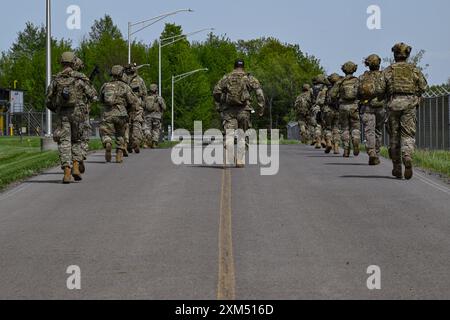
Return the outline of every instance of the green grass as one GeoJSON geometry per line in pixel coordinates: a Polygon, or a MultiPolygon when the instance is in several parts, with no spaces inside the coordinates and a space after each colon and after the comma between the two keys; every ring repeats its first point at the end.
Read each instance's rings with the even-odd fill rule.
{"type": "Polygon", "coordinates": [[[450,151],[437,151],[417,150],[414,156],[414,162],[416,166],[438,173],[442,174],[450,178],[450,151]]]}
{"type": "MultiPolygon", "coordinates": [[[[417,167],[425,169],[430,171],[436,173],[443,175],[450,178],[450,151],[438,151],[420,150],[416,150],[416,151],[413,157],[414,165],[417,167]]],[[[389,159],[389,155],[388,150],[385,146],[381,150],[381,155],[385,158],[389,159]]],[[[364,146],[362,146],[362,150],[365,150],[364,146]]]]}
{"type": "MultiPolygon", "coordinates": [[[[0,190],[2,190],[10,184],[27,178],[43,171],[44,170],[58,165],[59,161],[58,153],[54,151],[41,152],[40,147],[40,138],[38,137],[25,138],[22,139],[14,137],[0,137],[0,190]]],[[[102,148],[102,143],[98,140],[92,140],[90,143],[90,150],[96,150],[102,148]]]]}

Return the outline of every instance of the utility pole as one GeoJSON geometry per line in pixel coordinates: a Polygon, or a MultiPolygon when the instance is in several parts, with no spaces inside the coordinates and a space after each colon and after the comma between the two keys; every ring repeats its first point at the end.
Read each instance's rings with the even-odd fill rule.
{"type": "MultiPolygon", "coordinates": [[[[47,32],[46,39],[47,43],[46,56],[46,89],[50,86],[52,74],[51,61],[52,61],[51,48],[51,0],[46,0],[46,34],[47,32]]],[[[50,137],[52,134],[52,112],[47,108],[47,137],[50,137]]]]}

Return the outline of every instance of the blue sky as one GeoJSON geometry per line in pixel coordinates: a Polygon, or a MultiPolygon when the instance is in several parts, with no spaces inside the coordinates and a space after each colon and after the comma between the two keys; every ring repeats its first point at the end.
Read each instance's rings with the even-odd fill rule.
{"type": "MultiPolygon", "coordinates": [[[[426,49],[424,63],[430,64],[428,71],[430,84],[445,83],[450,76],[450,0],[430,0],[426,1],[410,0],[342,0],[338,1],[324,0],[309,1],[299,0],[281,0],[275,1],[263,0],[229,1],[203,0],[167,0],[163,1],[143,0],[114,1],[100,0],[53,0],[53,36],[72,39],[75,45],[88,31],[93,21],[106,13],[111,15],[126,36],[127,22],[140,20],[181,8],[192,8],[195,13],[182,13],[166,21],[182,25],[187,32],[207,27],[214,27],[217,34],[225,34],[233,40],[257,38],[263,36],[273,36],[285,42],[298,43],[303,51],[318,57],[328,72],[339,71],[342,64],[349,59],[361,65],[359,71],[363,71],[362,58],[372,53],[377,53],[383,57],[390,56],[390,50],[394,43],[401,41],[407,42],[416,49],[426,49]],[[82,16],[81,30],[69,30],[66,26],[66,10],[69,5],[80,5],[82,16]],[[366,23],[369,16],[366,11],[369,5],[378,5],[381,9],[382,30],[368,30],[366,23]]],[[[45,23],[45,0],[3,0],[2,8],[0,51],[7,50],[16,37],[17,31],[22,30],[27,20],[38,24],[45,23]]],[[[138,34],[137,39],[150,43],[157,38],[163,27],[162,23],[138,34]]],[[[201,40],[205,35],[196,35],[193,40],[201,40]]]]}

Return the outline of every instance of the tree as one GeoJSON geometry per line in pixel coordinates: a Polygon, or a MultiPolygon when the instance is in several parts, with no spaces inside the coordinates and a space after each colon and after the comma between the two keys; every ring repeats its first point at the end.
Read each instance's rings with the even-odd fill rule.
{"type": "MultiPolygon", "coordinates": [[[[23,31],[19,32],[16,40],[8,52],[3,52],[0,61],[0,87],[12,87],[14,82],[17,82],[17,89],[25,91],[25,102],[37,110],[44,110],[46,86],[46,35],[44,26],[36,26],[28,21],[23,31]]],[[[53,38],[51,42],[52,48],[52,70],[59,71],[59,60],[62,53],[71,50],[71,42],[64,39],[57,41],[53,38]]]]}
{"type": "Polygon", "coordinates": [[[114,23],[110,15],[106,15],[99,20],[95,20],[93,25],[89,34],[91,41],[100,41],[103,37],[108,37],[112,39],[122,39],[122,34],[119,29],[114,23]]]}

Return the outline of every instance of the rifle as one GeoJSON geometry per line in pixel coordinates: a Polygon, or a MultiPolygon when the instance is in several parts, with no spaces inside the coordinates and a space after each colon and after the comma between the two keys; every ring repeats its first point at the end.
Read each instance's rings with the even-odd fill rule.
{"type": "Polygon", "coordinates": [[[89,78],[92,83],[99,74],[100,74],[100,70],[98,65],[95,65],[94,69],[91,73],[89,77],[89,78]]]}

